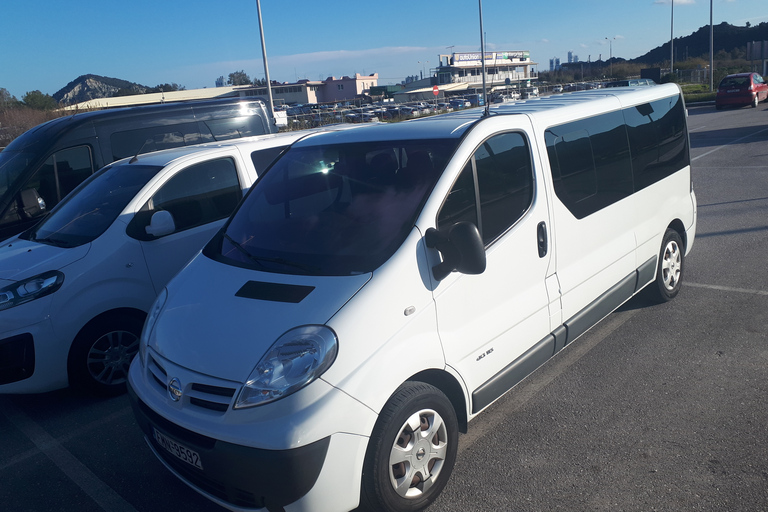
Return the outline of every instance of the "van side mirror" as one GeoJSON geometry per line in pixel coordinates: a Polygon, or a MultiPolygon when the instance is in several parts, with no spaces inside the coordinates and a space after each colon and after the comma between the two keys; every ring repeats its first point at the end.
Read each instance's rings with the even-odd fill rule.
{"type": "Polygon", "coordinates": [[[161,237],[173,233],[176,228],[172,214],[165,210],[161,210],[154,213],[151,218],[150,223],[145,229],[146,233],[155,237],[161,237]]]}
{"type": "Polygon", "coordinates": [[[441,281],[451,273],[455,271],[465,274],[480,274],[484,272],[486,265],[485,247],[476,226],[470,222],[462,221],[451,226],[447,232],[429,228],[426,233],[425,242],[428,247],[437,249],[441,254],[443,262],[433,267],[433,274],[436,280],[441,281]]]}

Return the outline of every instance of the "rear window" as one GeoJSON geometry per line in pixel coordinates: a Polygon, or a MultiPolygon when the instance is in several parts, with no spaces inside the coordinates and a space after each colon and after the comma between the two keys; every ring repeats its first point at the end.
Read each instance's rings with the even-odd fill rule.
{"type": "Polygon", "coordinates": [[[748,87],[751,83],[749,77],[743,76],[745,77],[727,77],[722,80],[719,87],[722,88],[743,88],[748,87]]]}

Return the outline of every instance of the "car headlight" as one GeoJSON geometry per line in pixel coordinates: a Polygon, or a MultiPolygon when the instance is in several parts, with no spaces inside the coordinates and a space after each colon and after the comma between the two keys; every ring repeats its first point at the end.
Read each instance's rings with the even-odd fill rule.
{"type": "Polygon", "coordinates": [[[59,289],[64,281],[64,274],[58,271],[49,271],[30,278],[19,281],[0,289],[0,311],[8,309],[37,299],[53,293],[59,289]]]}
{"type": "Polygon", "coordinates": [[[320,377],[334,362],[338,349],[337,337],[330,328],[320,325],[309,325],[295,328],[282,335],[262,358],[251,373],[237,398],[235,408],[245,408],[269,403],[292,394],[320,377]]]}
{"type": "Polygon", "coordinates": [[[159,294],[151,307],[148,315],[143,327],[140,339],[139,354],[140,361],[143,366],[145,363],[145,358],[148,341],[158,317],[165,305],[168,296],[167,289],[163,288],[159,294]]]}

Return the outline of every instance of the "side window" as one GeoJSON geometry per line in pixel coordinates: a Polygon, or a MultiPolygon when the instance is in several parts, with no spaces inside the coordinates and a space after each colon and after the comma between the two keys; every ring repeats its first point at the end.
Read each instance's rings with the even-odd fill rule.
{"type": "Polygon", "coordinates": [[[205,121],[205,125],[209,128],[215,140],[220,141],[250,136],[261,135],[265,133],[264,125],[260,116],[255,115],[243,116],[205,121]]]}
{"type": "Polygon", "coordinates": [[[278,147],[274,147],[251,152],[251,157],[255,170],[259,175],[270,166],[273,162],[287,146],[282,146],[278,147]]]}
{"type": "Polygon", "coordinates": [[[628,139],[623,116],[621,110],[550,128],[544,132],[556,195],[576,218],[581,219],[610,205],[632,194],[634,190],[633,178],[628,139]]]}
{"type": "Polygon", "coordinates": [[[112,157],[115,161],[126,157],[177,147],[197,144],[202,142],[197,123],[193,122],[115,132],[109,137],[112,151],[112,157]]]}
{"type": "Polygon", "coordinates": [[[626,120],[632,156],[632,164],[635,180],[635,190],[640,190],[661,180],[690,164],[687,135],[685,129],[685,114],[683,104],[679,96],[624,109],[624,115],[626,120]]]}
{"type": "Polygon", "coordinates": [[[172,215],[178,232],[228,217],[232,212],[241,198],[242,194],[234,161],[230,158],[223,158],[193,165],[175,175],[152,196],[141,210],[152,213],[161,210],[169,211],[172,215]]]}
{"type": "Polygon", "coordinates": [[[94,172],[91,150],[89,146],[79,146],[61,150],[50,156],[27,183],[24,189],[35,189],[45,203],[46,210],[50,210],[54,206],[78,185],[94,172]]]}
{"type": "Polygon", "coordinates": [[[519,133],[504,133],[490,138],[479,147],[465,167],[450,193],[438,216],[438,229],[447,229],[457,221],[468,221],[477,225],[486,246],[490,244],[520,219],[530,207],[533,197],[534,186],[533,169],[527,140],[519,133]]]}

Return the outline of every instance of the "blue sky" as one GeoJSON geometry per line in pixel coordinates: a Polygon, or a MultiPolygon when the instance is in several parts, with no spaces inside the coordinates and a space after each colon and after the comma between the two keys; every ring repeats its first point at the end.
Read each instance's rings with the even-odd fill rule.
{"type": "MultiPolygon", "coordinates": [[[[175,82],[190,89],[214,86],[215,78],[243,69],[252,78],[264,78],[256,0],[68,0],[3,0],[0,6],[0,86],[18,98],[35,89],[52,95],[82,74],[97,74],[151,86],[175,82]]],[[[478,0],[438,0],[433,2],[398,0],[380,2],[325,0],[261,0],[270,78],[284,83],[304,78],[317,80],[332,76],[379,73],[379,84],[396,83],[437,65],[439,54],[454,51],[478,51],[480,44],[478,0]]],[[[553,56],[566,62],[569,49],[584,60],[608,59],[610,38],[614,57],[635,58],[669,40],[671,29],[671,0],[558,0],[539,1],[482,0],[487,50],[527,50],[544,71],[553,56]]],[[[724,21],[736,25],[768,21],[767,0],[713,0],[715,25],[724,21]]],[[[674,35],[684,36],[709,23],[710,0],[674,0],[674,35]]]]}

